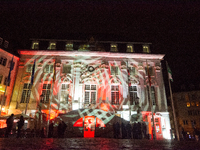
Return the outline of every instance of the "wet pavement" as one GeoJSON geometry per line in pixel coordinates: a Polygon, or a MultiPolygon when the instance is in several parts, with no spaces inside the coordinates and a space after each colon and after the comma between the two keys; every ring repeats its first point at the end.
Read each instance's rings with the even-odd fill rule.
{"type": "Polygon", "coordinates": [[[176,150],[199,150],[200,148],[200,140],[199,142],[193,141],[183,141],[177,142],[179,141],[164,140],[155,141],[153,140],[125,139],[121,139],[99,138],[64,138],[60,139],[56,138],[22,138],[18,139],[14,138],[0,138],[0,150],[33,150],[31,149],[38,150],[70,150],[74,150],[78,149],[85,150],[130,150],[128,149],[134,150],[132,149],[141,150],[167,150],[171,149],[176,150]]]}

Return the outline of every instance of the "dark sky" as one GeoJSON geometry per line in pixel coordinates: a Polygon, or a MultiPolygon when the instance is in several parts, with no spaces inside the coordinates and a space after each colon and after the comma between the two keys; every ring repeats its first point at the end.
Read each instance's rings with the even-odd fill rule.
{"type": "MultiPolygon", "coordinates": [[[[77,38],[89,38],[92,36],[99,40],[121,40],[137,42],[152,42],[151,52],[159,54],[166,54],[165,58],[168,62],[173,74],[174,81],[172,84],[172,88],[176,91],[180,89],[180,85],[184,84],[188,85],[191,81],[196,84],[199,83],[200,71],[200,58],[200,3],[194,1],[192,2],[176,2],[176,0],[157,1],[145,0],[136,1],[132,0],[112,1],[75,1],[71,0],[61,1],[50,1],[43,2],[33,1],[22,2],[10,1],[0,2],[0,37],[8,39],[15,49],[26,47],[27,43],[30,38],[47,38],[70,39],[70,37],[77,38]]],[[[163,61],[164,75],[166,79],[165,61],[163,61]]]]}

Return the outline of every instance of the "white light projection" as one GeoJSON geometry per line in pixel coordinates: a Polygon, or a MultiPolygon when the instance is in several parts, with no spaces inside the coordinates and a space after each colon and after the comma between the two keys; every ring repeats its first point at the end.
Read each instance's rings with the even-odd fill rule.
{"type": "MultiPolygon", "coordinates": [[[[56,59],[67,60],[72,61],[71,69],[71,73],[62,73],[62,64],[57,64],[56,71],[56,79],[53,91],[54,94],[52,98],[52,102],[56,104],[57,107],[52,107],[52,109],[62,110],[66,113],[72,111],[73,109],[73,106],[76,102],[76,107],[74,109],[78,109],[79,114],[81,117],[84,113],[82,112],[101,109],[105,110],[112,116],[117,113],[121,115],[124,119],[129,120],[128,112],[131,111],[131,115],[136,114],[140,105],[142,112],[147,112],[146,116],[151,112],[150,103],[148,99],[148,94],[146,89],[148,85],[147,78],[144,67],[146,66],[146,59],[132,58],[121,59],[112,57],[101,56],[97,57],[89,56],[71,55],[66,57],[66,59],[55,56],[41,55],[41,52],[40,55],[32,56],[34,57],[28,61],[26,65],[32,60],[37,59],[36,66],[41,65],[41,67],[37,67],[35,73],[33,98],[39,102],[39,97],[42,93],[37,88],[40,82],[52,83],[53,73],[44,73],[43,70],[47,64],[53,65],[56,59]],[[84,102],[85,98],[84,85],[86,84],[93,84],[97,85],[96,94],[96,104],[85,105],[84,102]],[[128,84],[137,86],[137,97],[139,97],[139,105],[129,105],[128,94],[128,84]],[[61,93],[60,91],[62,83],[66,83],[70,85],[68,92],[69,96],[68,103],[60,103],[60,97],[61,93]],[[111,85],[119,85],[119,104],[115,105],[111,104],[111,85]],[[111,67],[112,63],[119,68],[119,75],[111,75],[111,67]],[[136,74],[130,74],[128,79],[127,65],[129,67],[135,67],[136,71],[136,74]],[[94,67],[94,70],[88,70],[89,65],[90,66],[94,67]],[[105,105],[105,109],[101,107],[105,105]],[[39,62],[44,61],[41,63],[39,62]]],[[[105,114],[96,114],[98,118],[103,118],[105,114]]],[[[48,104],[44,104],[44,108],[48,109],[48,104]]],[[[159,104],[158,108],[161,108],[162,103],[157,103],[159,104]]],[[[104,121],[105,125],[111,117],[105,122],[104,121]]],[[[154,79],[154,83],[157,83],[156,79],[154,79]]],[[[92,112],[88,112],[86,114],[90,114],[92,112]]],[[[142,116],[140,116],[140,120],[142,120],[142,116]]],[[[157,100],[161,102],[161,99],[157,100]]],[[[160,88],[157,86],[158,90],[160,88]]],[[[157,91],[161,92],[160,90],[157,91]]],[[[160,95],[160,93],[157,94],[160,95]]]]}

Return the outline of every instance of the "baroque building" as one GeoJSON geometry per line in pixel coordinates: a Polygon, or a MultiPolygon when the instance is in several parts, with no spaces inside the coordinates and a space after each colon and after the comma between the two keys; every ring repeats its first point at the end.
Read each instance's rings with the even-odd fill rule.
{"type": "Polygon", "coordinates": [[[15,78],[17,73],[17,69],[19,58],[15,56],[8,52],[8,48],[9,42],[6,40],[0,37],[0,99],[1,115],[4,115],[8,113],[8,109],[10,104],[10,100],[12,96],[13,86],[14,88],[15,78]],[[11,62],[13,59],[13,66],[11,70],[11,73],[10,70],[11,62]],[[9,73],[10,71],[10,80],[8,80],[9,73]]]}
{"type": "MultiPolygon", "coordinates": [[[[34,116],[39,108],[43,113],[50,114],[51,119],[55,117],[60,113],[69,113],[78,109],[80,113],[87,110],[90,111],[81,115],[86,119],[89,116],[96,116],[105,126],[109,122],[110,116],[118,116],[130,122],[141,121],[146,122],[148,133],[152,135],[152,125],[151,118],[153,112],[157,138],[170,138],[170,123],[162,72],[161,61],[165,56],[162,54],[151,54],[150,49],[151,43],[142,43],[111,41],[95,41],[92,37],[89,41],[67,40],[57,40],[33,39],[29,49],[19,50],[20,58],[17,76],[13,94],[10,105],[11,112],[16,109],[27,112],[28,115],[34,116]],[[34,79],[33,86],[30,82],[34,72],[34,79]],[[99,112],[92,114],[90,110],[99,112]],[[99,115],[103,113],[105,115],[99,115]]],[[[72,120],[74,124],[78,120],[72,120]]]]}

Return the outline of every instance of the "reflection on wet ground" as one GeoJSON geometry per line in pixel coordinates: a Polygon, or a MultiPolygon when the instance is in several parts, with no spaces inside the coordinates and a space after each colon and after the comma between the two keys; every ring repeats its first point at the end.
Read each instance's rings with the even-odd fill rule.
{"type": "Polygon", "coordinates": [[[190,149],[194,150],[195,149],[199,149],[200,145],[200,142],[192,141],[182,141],[180,142],[176,141],[164,140],[160,141],[146,140],[124,139],[119,139],[97,138],[65,138],[61,139],[41,138],[24,138],[20,139],[10,138],[1,138],[0,141],[0,149],[3,150],[24,150],[22,149],[30,150],[34,149],[39,150],[61,150],[68,149],[73,150],[77,149],[88,150],[118,150],[141,149],[146,150],[153,149],[151,150],[170,149],[190,149]]]}

